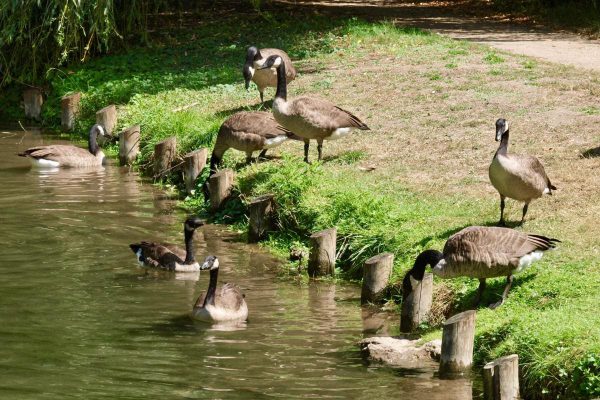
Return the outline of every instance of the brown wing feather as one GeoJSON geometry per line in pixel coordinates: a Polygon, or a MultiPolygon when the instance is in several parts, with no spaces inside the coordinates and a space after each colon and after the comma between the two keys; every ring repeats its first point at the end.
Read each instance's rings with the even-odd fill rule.
{"type": "Polygon", "coordinates": [[[300,97],[290,101],[289,110],[294,114],[304,119],[312,125],[324,130],[331,131],[340,128],[348,127],[361,129],[365,130],[370,129],[361,120],[352,114],[328,101],[323,99],[311,97],[300,97]]]}
{"type": "Polygon", "coordinates": [[[556,188],[552,186],[545,170],[539,159],[533,156],[525,155],[509,154],[508,157],[514,159],[521,167],[519,170],[519,175],[522,179],[538,189],[540,192],[547,188],[556,189],[556,188]]]}
{"type": "Polygon", "coordinates": [[[509,275],[511,271],[519,265],[520,258],[536,250],[544,251],[554,247],[557,240],[538,235],[532,235],[507,228],[493,227],[480,227],[476,226],[464,229],[450,237],[445,245],[443,254],[449,268],[454,268],[463,276],[488,277],[509,275]]]}
{"type": "Polygon", "coordinates": [[[224,122],[222,125],[232,132],[241,132],[254,134],[269,139],[282,135],[287,135],[291,132],[277,123],[270,112],[260,112],[239,112],[233,115],[224,122]]]}
{"type": "MultiPolygon", "coordinates": [[[[237,285],[230,283],[226,283],[217,289],[215,295],[215,307],[221,308],[234,311],[238,310],[242,305],[244,301],[244,296],[237,285]]],[[[203,307],[206,296],[206,292],[202,292],[196,301],[194,307],[196,308],[203,307]]]]}
{"type": "Polygon", "coordinates": [[[86,149],[70,145],[50,145],[48,146],[31,147],[18,155],[26,157],[26,156],[38,159],[46,159],[56,161],[60,161],[61,158],[66,157],[93,157],[93,155],[86,149]]]}
{"type": "Polygon", "coordinates": [[[225,309],[234,311],[239,309],[242,305],[244,301],[244,296],[238,286],[234,284],[230,283],[226,283],[220,287],[216,294],[215,299],[215,306],[225,309]]]}
{"type": "Polygon", "coordinates": [[[149,264],[156,264],[155,266],[171,269],[175,267],[175,263],[182,264],[185,259],[185,250],[182,249],[174,245],[167,245],[151,242],[144,241],[135,245],[142,249],[142,254],[145,259],[149,260],[149,264]]]}

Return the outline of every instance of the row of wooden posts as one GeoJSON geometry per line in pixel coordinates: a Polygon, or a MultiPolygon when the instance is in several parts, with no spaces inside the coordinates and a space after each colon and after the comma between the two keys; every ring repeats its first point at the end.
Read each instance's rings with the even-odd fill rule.
{"type": "MultiPolygon", "coordinates": [[[[473,309],[453,316],[444,322],[443,329],[441,357],[439,371],[441,377],[452,377],[467,373],[472,366],[476,313],[473,309]]],[[[186,187],[189,192],[195,187],[197,178],[205,167],[208,153],[205,147],[184,155],[182,162],[173,167],[177,155],[176,148],[177,142],[174,136],[155,144],[153,171],[155,177],[160,177],[182,165],[186,187]]],[[[511,355],[492,361],[483,367],[484,387],[484,399],[489,400],[511,400],[519,398],[518,355],[511,355]]],[[[421,323],[426,322],[432,305],[433,285],[433,274],[427,273],[422,281],[414,284],[412,291],[402,304],[400,332],[409,333],[415,331],[421,323]]],[[[380,302],[384,297],[393,268],[394,258],[393,253],[383,253],[370,258],[364,263],[361,296],[361,304],[380,302]]],[[[311,234],[307,273],[312,277],[335,275],[337,231],[335,227],[311,234]]],[[[248,206],[249,222],[249,242],[258,242],[275,229],[275,211],[276,203],[273,195],[269,194],[254,198],[248,206]]],[[[211,210],[215,211],[221,208],[231,195],[234,181],[234,172],[230,169],[222,169],[209,178],[209,187],[211,210]]],[[[119,133],[119,158],[122,165],[130,165],[139,154],[140,126],[134,125],[119,133]]],[[[79,108],[80,94],[76,93],[62,98],[61,122],[64,130],[72,130],[79,108]]],[[[109,105],[96,113],[96,122],[103,125],[108,134],[112,134],[117,122],[117,113],[114,105],[109,105]]],[[[37,107],[41,109],[42,98],[29,89],[24,94],[26,112],[35,113],[37,107]]]]}

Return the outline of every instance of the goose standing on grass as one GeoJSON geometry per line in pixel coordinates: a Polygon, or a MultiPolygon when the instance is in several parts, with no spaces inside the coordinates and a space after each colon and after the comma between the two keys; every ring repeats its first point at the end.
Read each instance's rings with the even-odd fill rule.
{"type": "Polygon", "coordinates": [[[72,145],[52,145],[32,147],[17,155],[24,157],[28,157],[34,167],[46,168],[69,167],[90,167],[103,165],[105,160],[105,156],[98,145],[97,140],[98,135],[102,136],[106,135],[104,128],[100,124],[95,124],[89,131],[88,150],[72,145]]]}
{"type": "Polygon", "coordinates": [[[269,48],[261,49],[252,46],[247,49],[246,60],[243,69],[243,74],[245,81],[246,91],[249,87],[250,81],[254,81],[259,90],[261,102],[264,102],[264,89],[267,87],[277,87],[277,75],[276,71],[269,69],[259,69],[268,57],[275,55],[280,56],[286,66],[285,78],[288,83],[294,80],[296,76],[296,71],[287,53],[278,49],[269,48]]]}
{"type": "Polygon", "coordinates": [[[444,278],[467,277],[478,278],[480,283],[476,300],[478,305],[486,285],[486,278],[506,276],[507,282],[501,300],[489,306],[493,309],[499,306],[505,301],[513,281],[513,275],[526,269],[534,262],[542,258],[544,251],[554,248],[559,240],[539,235],[529,234],[506,228],[472,226],[464,229],[453,235],[447,240],[442,253],[435,250],[427,250],[423,252],[416,258],[413,268],[408,271],[403,281],[403,295],[404,299],[412,291],[414,281],[421,281],[424,276],[426,265],[430,266],[434,275],[444,278]]]}
{"type": "Polygon", "coordinates": [[[224,153],[230,148],[246,152],[246,161],[250,164],[253,151],[261,151],[259,157],[265,157],[267,149],[273,148],[283,143],[291,133],[276,122],[271,113],[265,112],[238,112],[227,119],[220,127],[211,158],[210,170],[212,175],[221,162],[224,153]]]}
{"type": "Polygon", "coordinates": [[[193,240],[193,236],[196,229],[204,225],[204,221],[195,217],[188,217],[184,223],[185,250],[176,246],[143,241],[139,243],[130,244],[130,248],[135,254],[138,261],[142,266],[155,267],[177,272],[196,272],[200,270],[200,266],[194,257],[193,240]]]}
{"type": "Polygon", "coordinates": [[[306,96],[296,98],[288,101],[285,74],[286,76],[286,66],[281,57],[274,55],[267,58],[261,69],[275,68],[277,73],[277,89],[273,106],[273,114],[277,122],[304,140],[304,148],[305,160],[308,164],[309,139],[317,140],[318,146],[318,160],[322,160],[322,144],[324,140],[331,140],[338,139],[347,135],[354,129],[369,130],[368,126],[358,118],[347,111],[340,108],[328,101],[306,96]]]}
{"type": "Polygon", "coordinates": [[[202,270],[210,270],[210,279],[207,291],[199,296],[193,308],[192,318],[207,322],[244,321],[248,318],[248,309],[244,297],[239,288],[235,284],[227,283],[217,289],[217,283],[219,264],[217,257],[213,256],[208,256],[200,268],[202,270]]]}
{"type": "Polygon", "coordinates": [[[504,226],[504,218],[505,198],[507,197],[524,202],[521,224],[524,223],[529,203],[545,194],[552,195],[552,191],[557,189],[550,181],[541,163],[535,156],[508,154],[509,126],[505,119],[500,118],[496,122],[496,133],[495,140],[501,142],[489,168],[489,177],[492,184],[500,194],[500,218],[499,225],[504,226]]]}

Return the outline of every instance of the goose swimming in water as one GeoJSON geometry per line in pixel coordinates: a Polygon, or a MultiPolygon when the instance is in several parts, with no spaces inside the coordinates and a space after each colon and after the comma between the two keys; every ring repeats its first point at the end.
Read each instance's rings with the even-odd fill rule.
{"type": "Polygon", "coordinates": [[[184,223],[185,250],[176,246],[143,241],[139,243],[130,244],[131,250],[135,253],[137,261],[143,266],[153,267],[165,269],[177,272],[196,272],[200,270],[200,266],[194,257],[193,240],[193,236],[196,229],[204,225],[204,221],[195,217],[188,217],[184,223]]]}
{"type": "Polygon", "coordinates": [[[271,48],[258,49],[252,46],[247,49],[246,60],[243,69],[243,74],[245,81],[246,91],[249,87],[250,81],[254,81],[259,90],[261,102],[264,102],[264,89],[267,87],[277,87],[277,75],[276,71],[269,69],[260,69],[267,58],[273,55],[279,56],[285,64],[286,70],[285,74],[286,82],[288,83],[294,80],[296,76],[296,71],[287,53],[282,50],[271,48]]]}
{"type": "Polygon", "coordinates": [[[525,203],[523,208],[521,224],[524,223],[529,203],[534,199],[539,198],[545,194],[552,195],[552,191],[557,189],[550,181],[541,162],[535,156],[508,154],[509,126],[507,120],[501,118],[496,121],[496,141],[501,141],[489,168],[489,177],[492,184],[500,194],[500,208],[501,212],[499,226],[505,225],[504,218],[505,198],[508,197],[525,203]]]}
{"type": "Polygon", "coordinates": [[[208,256],[200,268],[202,270],[210,270],[210,279],[207,291],[199,296],[192,310],[192,318],[199,320],[209,322],[244,321],[248,318],[248,308],[243,295],[237,285],[231,283],[227,283],[218,288],[217,287],[219,264],[218,258],[214,256],[208,256]]]}
{"type": "Polygon", "coordinates": [[[274,55],[268,58],[260,69],[273,68],[277,71],[277,88],[272,110],[276,121],[285,128],[304,140],[304,159],[308,164],[309,143],[311,139],[317,140],[318,160],[322,160],[322,145],[324,140],[334,140],[346,136],[354,129],[367,130],[371,129],[356,116],[326,100],[305,96],[300,97],[287,101],[286,66],[281,57],[274,55]]]}
{"type": "Polygon", "coordinates": [[[505,301],[513,281],[513,275],[526,269],[534,262],[542,258],[544,251],[554,248],[559,240],[539,235],[523,233],[509,228],[472,226],[464,229],[451,236],[447,241],[442,252],[434,250],[427,250],[423,252],[416,258],[413,268],[408,271],[403,281],[403,299],[412,291],[414,283],[423,279],[426,266],[430,266],[434,275],[444,278],[467,277],[478,278],[480,282],[476,303],[478,304],[486,285],[486,278],[506,276],[507,282],[501,300],[491,305],[492,309],[498,307],[505,301]]]}
{"type": "Polygon", "coordinates": [[[103,136],[107,136],[104,129],[100,124],[96,124],[90,129],[88,141],[88,150],[72,145],[52,145],[32,147],[17,155],[24,157],[28,157],[34,167],[45,168],[70,167],[90,167],[103,165],[106,157],[96,142],[98,135],[103,136]]]}

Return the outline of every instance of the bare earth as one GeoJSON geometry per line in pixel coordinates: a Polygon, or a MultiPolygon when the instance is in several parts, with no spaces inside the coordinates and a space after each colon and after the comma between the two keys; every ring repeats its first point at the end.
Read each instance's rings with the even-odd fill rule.
{"type": "Polygon", "coordinates": [[[405,0],[374,0],[370,1],[352,0],[338,1],[334,0],[324,1],[289,0],[276,2],[294,7],[305,7],[325,13],[358,15],[374,18],[392,18],[400,24],[425,29],[454,38],[467,40],[488,45],[506,51],[538,58],[548,61],[589,69],[600,70],[600,41],[586,39],[571,33],[550,31],[544,28],[512,23],[496,15],[490,18],[480,17],[489,11],[483,10],[472,10],[470,0],[409,2],[405,0]],[[464,16],[470,14],[479,14],[475,17],[464,16]]]}

